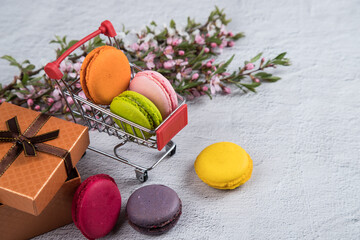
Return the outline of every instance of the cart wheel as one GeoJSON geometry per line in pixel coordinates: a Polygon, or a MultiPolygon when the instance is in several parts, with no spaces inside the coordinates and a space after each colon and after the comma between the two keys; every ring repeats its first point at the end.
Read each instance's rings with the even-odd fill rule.
{"type": "Polygon", "coordinates": [[[136,176],[136,178],[142,183],[146,182],[148,179],[148,175],[147,171],[139,170],[141,169],[137,169],[135,170],[136,176]]]}
{"type": "Polygon", "coordinates": [[[176,145],[172,151],[171,151],[169,156],[171,156],[175,155],[176,151],[176,145]]]}

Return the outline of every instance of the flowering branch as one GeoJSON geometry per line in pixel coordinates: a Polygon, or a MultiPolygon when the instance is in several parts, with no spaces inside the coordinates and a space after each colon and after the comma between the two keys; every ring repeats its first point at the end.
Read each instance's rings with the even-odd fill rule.
{"type": "MultiPolygon", "coordinates": [[[[290,62],[283,52],[274,58],[262,58],[262,52],[246,62],[235,71],[229,72],[228,67],[233,60],[234,56],[224,62],[216,63],[215,58],[222,53],[225,48],[232,48],[237,40],[244,37],[244,33],[234,33],[225,28],[231,20],[226,18],[224,11],[216,7],[203,25],[188,17],[186,26],[180,27],[172,19],[168,26],[160,27],[153,21],[139,32],[127,31],[124,27],[112,44],[117,46],[126,53],[130,61],[144,69],[151,69],[159,72],[169,79],[177,93],[185,95],[190,99],[204,95],[211,97],[218,93],[231,94],[231,86],[236,86],[245,92],[250,91],[255,92],[255,88],[260,86],[262,82],[274,82],[281,79],[265,71],[282,66],[289,66],[290,62]]],[[[0,103],[5,101],[24,106],[35,110],[57,114],[66,114],[69,110],[60,91],[43,72],[43,66],[35,70],[35,66],[27,60],[19,64],[12,56],[5,55],[1,58],[9,61],[10,65],[18,67],[20,72],[8,86],[0,86],[0,103]]],[[[60,69],[64,74],[64,81],[71,81],[79,77],[80,67],[85,56],[95,48],[109,43],[99,37],[95,37],[69,56],[67,60],[61,63],[60,69]]],[[[76,42],[76,40],[67,41],[66,37],[55,36],[55,39],[50,42],[59,45],[55,51],[57,58],[76,42]]],[[[73,104],[72,99],[68,98],[68,103],[73,104]]],[[[91,109],[84,106],[84,112],[91,109]]],[[[74,87],[80,89],[80,83],[74,87]]]]}

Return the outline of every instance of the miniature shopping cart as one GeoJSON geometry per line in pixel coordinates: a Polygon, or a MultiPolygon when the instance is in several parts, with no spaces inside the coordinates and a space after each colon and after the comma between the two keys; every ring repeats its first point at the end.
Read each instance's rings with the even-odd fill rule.
{"type": "MultiPolygon", "coordinates": [[[[144,182],[148,179],[148,171],[153,169],[164,159],[168,156],[174,155],[176,151],[176,145],[171,139],[183,128],[187,125],[187,106],[184,98],[178,95],[179,106],[154,130],[151,130],[134,123],[110,112],[109,106],[103,106],[97,105],[82,97],[78,94],[83,90],[76,87],[79,86],[79,78],[69,82],[63,79],[63,74],[59,68],[61,62],[74,51],[85,43],[98,35],[103,34],[108,37],[110,45],[114,44],[119,48],[115,39],[116,33],[110,21],[104,21],[98,29],[75,44],[65,52],[55,61],[47,64],[44,69],[49,78],[54,80],[61,91],[74,122],[77,122],[77,118],[83,120],[79,123],[106,134],[117,139],[117,143],[114,147],[114,154],[110,154],[102,150],[96,148],[90,145],[88,149],[128,165],[135,168],[136,177],[139,181],[144,182]],[[158,160],[150,166],[146,167],[140,165],[126,158],[119,155],[119,148],[128,142],[130,142],[160,151],[165,147],[165,151],[158,160]],[[130,124],[132,132],[125,132],[124,124],[130,124]],[[121,124],[122,128],[115,123],[113,119],[117,119],[121,124]],[[74,103],[70,104],[66,96],[70,96],[74,103]],[[91,111],[84,111],[83,106],[90,107],[91,111]],[[135,131],[140,131],[141,135],[135,134],[135,131]],[[149,138],[144,137],[149,134],[153,136],[149,138]]],[[[136,73],[143,70],[131,63],[131,75],[132,79],[136,73]]]]}

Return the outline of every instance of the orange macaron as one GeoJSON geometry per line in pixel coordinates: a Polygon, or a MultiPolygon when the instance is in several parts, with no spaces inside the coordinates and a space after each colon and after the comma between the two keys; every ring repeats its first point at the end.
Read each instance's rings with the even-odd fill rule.
{"type": "Polygon", "coordinates": [[[86,57],[83,62],[80,73],[80,82],[83,90],[88,99],[97,104],[104,105],[109,105],[113,98],[117,96],[127,89],[129,85],[131,76],[131,68],[128,59],[122,51],[111,46],[102,46],[91,51],[86,57]]]}

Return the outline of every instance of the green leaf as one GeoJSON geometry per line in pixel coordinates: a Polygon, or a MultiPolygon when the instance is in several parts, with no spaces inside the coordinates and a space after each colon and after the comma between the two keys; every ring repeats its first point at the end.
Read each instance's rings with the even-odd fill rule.
{"type": "Polygon", "coordinates": [[[26,72],[33,71],[31,70],[35,69],[35,65],[31,64],[29,64],[25,69],[26,72]]]}
{"type": "Polygon", "coordinates": [[[72,47],[72,46],[78,42],[78,40],[71,40],[68,45],[68,48],[72,47]]]}
{"type": "Polygon", "coordinates": [[[270,77],[264,78],[262,79],[270,82],[275,82],[281,79],[280,77],[272,76],[270,77]]]}
{"type": "Polygon", "coordinates": [[[153,21],[149,24],[155,26],[156,27],[157,26],[156,22],[153,21]]]}
{"type": "Polygon", "coordinates": [[[280,60],[284,58],[284,56],[288,53],[284,52],[280,54],[276,57],[274,59],[280,60]]]}
{"type": "Polygon", "coordinates": [[[209,93],[209,89],[208,91],[203,91],[210,99],[211,100],[212,100],[212,96],[210,92],[209,93]]]}
{"type": "Polygon", "coordinates": [[[171,73],[171,70],[165,69],[157,69],[157,72],[162,73],[171,73]]]}
{"type": "Polygon", "coordinates": [[[6,60],[10,62],[10,63],[14,63],[20,66],[21,66],[13,57],[8,55],[5,55],[1,57],[1,58],[6,60]]]}
{"type": "Polygon", "coordinates": [[[272,63],[275,64],[286,66],[289,65],[288,61],[280,60],[273,60],[272,63]]]}
{"type": "Polygon", "coordinates": [[[240,39],[241,38],[245,37],[245,34],[243,33],[239,33],[235,34],[232,38],[231,36],[231,39],[236,40],[240,39]]]}
{"type": "Polygon", "coordinates": [[[260,72],[253,75],[255,76],[255,77],[264,79],[265,78],[270,77],[273,75],[265,72],[260,72]]]}
{"type": "Polygon", "coordinates": [[[26,85],[29,78],[28,74],[27,73],[23,73],[23,76],[21,82],[22,80],[23,85],[26,85]]]}
{"type": "Polygon", "coordinates": [[[254,57],[249,61],[252,63],[253,63],[259,60],[262,55],[262,53],[260,53],[254,57]]]}
{"type": "Polygon", "coordinates": [[[174,28],[176,28],[176,24],[173,19],[171,19],[170,24],[170,28],[176,29],[174,28]]]}
{"type": "Polygon", "coordinates": [[[255,88],[261,85],[260,81],[259,83],[254,82],[250,84],[244,84],[240,83],[240,85],[245,87],[249,90],[255,93],[256,93],[256,92],[255,88]]]}
{"type": "Polygon", "coordinates": [[[206,39],[206,43],[212,43],[213,42],[219,45],[222,43],[222,40],[216,37],[210,37],[206,39]]]}

